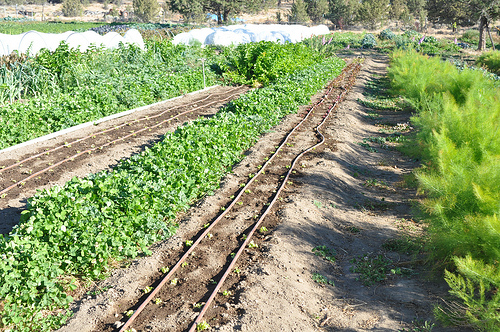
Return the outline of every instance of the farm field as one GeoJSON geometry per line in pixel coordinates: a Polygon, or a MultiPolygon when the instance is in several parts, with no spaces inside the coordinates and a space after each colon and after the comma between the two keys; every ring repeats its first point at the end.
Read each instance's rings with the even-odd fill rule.
{"type": "MultiPolygon", "coordinates": [[[[236,328],[247,331],[257,328],[265,331],[275,329],[310,331],[333,328],[347,328],[360,331],[369,328],[396,330],[409,329],[436,324],[432,315],[432,305],[442,296],[447,296],[444,281],[426,279],[430,275],[417,263],[412,265],[412,252],[400,253],[385,249],[382,244],[420,233],[421,224],[414,220],[410,212],[416,189],[405,187],[403,178],[419,165],[391,149],[379,149],[375,154],[359,144],[368,137],[380,134],[381,123],[387,128],[401,124],[395,131],[406,132],[409,113],[387,110],[376,120],[369,117],[371,111],[358,102],[372,82],[383,75],[388,61],[386,57],[371,54],[367,56],[353,90],[325,126],[326,144],[305,157],[278,202],[262,226],[274,231],[254,236],[257,247],[247,249],[238,266],[240,274],[233,276],[223,288],[228,294],[216,298],[216,311],[207,320],[215,330],[230,331],[236,328]],[[402,269],[408,273],[393,274],[374,285],[358,279],[361,274],[352,272],[353,260],[364,256],[375,260],[382,254],[391,269],[402,269]],[[313,249],[323,246],[327,257],[335,253],[331,262],[315,254],[313,249]]],[[[175,237],[155,247],[153,256],[136,261],[126,270],[114,273],[111,278],[95,287],[93,292],[79,303],[76,315],[62,331],[72,331],[83,325],[88,326],[87,331],[114,331],[127,319],[124,313],[146,296],[142,290],[156,284],[163,266],[172,266],[185,249],[185,239],[196,238],[200,225],[213,219],[238,191],[240,184],[248,181],[248,175],[255,173],[272,148],[281,144],[284,135],[301,119],[294,114],[265,136],[249,151],[247,156],[224,181],[222,187],[183,216],[182,225],[175,237]],[[97,313],[91,308],[101,308],[97,313]]],[[[190,295],[176,295],[187,299],[174,301],[163,292],[163,304],[149,304],[159,310],[137,320],[136,330],[164,330],[183,331],[196,314],[190,295]],[[160,312],[178,308],[166,318],[160,312]]],[[[234,231],[249,212],[244,209],[229,218],[228,229],[234,231]]],[[[179,276],[179,286],[166,285],[167,291],[189,282],[197,272],[187,267],[189,271],[185,277],[179,276]]],[[[213,233],[213,251],[218,241],[224,245],[229,238],[220,233],[213,233]]],[[[215,259],[202,254],[194,264],[215,259]]],[[[441,327],[439,331],[455,331],[441,327]]],[[[182,294],[193,294],[194,289],[182,294]]],[[[321,97],[317,94],[312,103],[321,97]]]]}
{"type": "MultiPolygon", "coordinates": [[[[224,84],[199,92],[27,147],[0,153],[2,237],[1,298],[3,329],[26,331],[58,329],[62,331],[104,331],[281,330],[348,330],[455,331],[438,323],[433,313],[435,304],[452,303],[445,280],[427,263],[429,249],[438,244],[443,263],[460,262],[460,256],[451,256],[448,243],[431,238],[443,228],[439,222],[432,224],[430,243],[425,218],[414,210],[420,202],[432,207],[446,202],[426,183],[438,183],[440,169],[431,166],[441,158],[432,144],[442,138],[426,126],[434,121],[427,108],[428,91],[437,88],[403,83],[415,73],[403,68],[417,60],[422,71],[433,66],[410,51],[398,51],[388,56],[369,50],[378,44],[380,52],[388,52],[393,43],[370,35],[338,34],[306,40],[302,44],[279,46],[267,42],[219,50],[204,49],[210,60],[210,83],[224,84]],[[413,154],[410,142],[423,147],[421,156],[413,154]],[[431,188],[426,200],[416,188],[431,188]],[[388,95],[389,83],[402,97],[388,95]],[[388,80],[386,75],[390,56],[392,63],[388,80]],[[155,288],[159,283],[167,282],[157,294],[155,288]],[[421,169],[424,161],[430,170],[421,169]]],[[[454,55],[459,45],[423,37],[415,42],[410,35],[398,38],[395,43],[430,54],[454,55]]],[[[176,72],[181,67],[191,91],[200,85],[199,49],[179,46],[194,62],[184,67],[180,60],[168,62],[176,72]]],[[[84,59],[79,66],[65,64],[56,90],[69,98],[80,87],[70,85],[86,76],[84,59]]],[[[456,66],[433,64],[457,76],[456,82],[470,78],[478,86],[494,89],[495,81],[484,79],[482,72],[468,70],[455,74],[456,66]]],[[[52,99],[35,92],[17,104],[16,96],[5,105],[21,115],[23,105],[52,99]]],[[[439,98],[431,100],[444,115],[436,115],[443,124],[458,126],[444,102],[439,98]]],[[[142,83],[133,89],[142,100],[125,105],[142,105],[158,100],[142,83]]],[[[486,157],[476,154],[477,167],[488,168],[495,145],[480,146],[486,157]]],[[[158,65],[161,53],[176,54],[171,45],[158,43],[153,57],[158,65]]],[[[485,188],[483,195],[494,195],[494,189],[477,176],[473,188],[485,188]]],[[[494,251],[477,241],[483,249],[473,259],[494,259],[494,251]]],[[[479,203],[474,216],[478,220],[492,211],[491,205],[479,203]]],[[[151,63],[135,49],[118,55],[151,63]]],[[[32,126],[34,137],[54,131],[32,126]]],[[[33,134],[7,136],[18,144],[33,134]]],[[[95,101],[77,96],[70,110],[82,100],[93,106],[95,101]]],[[[448,284],[462,277],[453,273],[445,275],[448,284]]],[[[482,60],[492,69],[496,61],[493,56],[482,60]]],[[[120,91],[120,85],[110,85],[110,91],[120,91]]],[[[461,92],[451,89],[461,104],[461,92]]],[[[484,244],[496,237],[488,232],[484,244]]],[[[103,102],[104,115],[112,113],[103,102]]],[[[457,218],[451,213],[441,218],[457,218]]],[[[453,290],[460,295],[460,284],[453,290]]],[[[495,324],[495,317],[484,324],[495,324]]]]}

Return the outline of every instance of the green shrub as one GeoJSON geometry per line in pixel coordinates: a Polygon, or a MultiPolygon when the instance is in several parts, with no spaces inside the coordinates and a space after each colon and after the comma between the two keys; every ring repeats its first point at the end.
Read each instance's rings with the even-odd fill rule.
{"type": "Polygon", "coordinates": [[[373,48],[377,45],[377,41],[374,35],[372,34],[365,34],[365,35],[361,41],[361,44],[363,48],[373,48]]]}
{"type": "Polygon", "coordinates": [[[499,89],[494,82],[484,77],[480,71],[465,69],[459,72],[453,65],[436,58],[431,58],[412,52],[394,52],[389,73],[394,91],[412,100],[419,113],[411,120],[419,128],[418,141],[413,143],[421,147],[424,166],[417,174],[421,192],[427,195],[422,207],[429,213],[429,231],[431,239],[431,256],[457,273],[447,273],[446,278],[452,294],[459,297],[465,305],[462,316],[467,322],[485,330],[500,330],[500,316],[498,312],[500,297],[495,294],[500,285],[500,221],[498,217],[500,213],[500,139],[500,103],[498,99],[499,89]]]}
{"type": "Polygon", "coordinates": [[[382,30],[379,35],[379,38],[385,40],[394,40],[394,39],[396,36],[397,35],[388,28],[387,28],[383,30],[382,30]]]}
{"type": "Polygon", "coordinates": [[[492,52],[487,52],[480,55],[478,59],[476,61],[476,65],[481,66],[479,67],[484,67],[489,71],[497,75],[500,75],[500,51],[490,51],[492,52]]]}
{"type": "Polygon", "coordinates": [[[232,52],[229,48],[228,63],[224,65],[226,71],[223,75],[233,82],[247,84],[267,84],[275,80],[282,75],[296,71],[298,69],[304,68],[315,62],[321,57],[320,53],[312,52],[306,45],[301,43],[297,44],[287,43],[281,45],[277,43],[266,41],[255,43],[240,44],[232,52]]]}

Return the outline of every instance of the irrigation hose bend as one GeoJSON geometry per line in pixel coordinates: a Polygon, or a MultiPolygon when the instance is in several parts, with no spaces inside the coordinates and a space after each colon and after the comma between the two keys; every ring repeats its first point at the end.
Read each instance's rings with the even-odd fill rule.
{"type": "MultiPolygon", "coordinates": [[[[320,101],[310,108],[305,117],[291,130],[271,157],[265,162],[257,173],[247,183],[239,192],[229,205],[205,230],[195,241],[178,261],[163,278],[153,291],[149,293],[148,297],[145,299],[134,313],[121,328],[118,332],[123,332],[128,328],[147,305],[156,295],[167,281],[168,281],[181,266],[184,261],[189,257],[196,247],[208,234],[215,225],[229,212],[246,190],[274,159],[290,137],[295,131],[309,116],[315,108],[323,103],[329,95],[333,89],[333,85],[340,78],[336,78],[331,84],[327,93],[322,97],[320,101]]],[[[193,324],[190,331],[194,331],[197,325],[205,313],[218,290],[222,285],[232,267],[250,239],[256,228],[255,226],[249,234],[238,252],[234,257],[224,275],[217,285],[212,295],[202,309],[198,317],[193,324]]],[[[256,225],[266,216],[270,208],[274,203],[278,197],[279,191],[277,191],[275,197],[259,220],[256,225]]]]}
{"type": "MultiPolygon", "coordinates": [[[[265,218],[277,200],[281,192],[284,188],[298,160],[306,153],[322,145],[326,141],[323,135],[319,130],[320,128],[326,121],[331,112],[345,96],[350,91],[343,88],[344,91],[338,96],[332,106],[328,110],[321,123],[315,128],[316,132],[320,135],[321,139],[318,143],[305,150],[295,157],[281,185],[275,194],[273,199],[252,229],[247,235],[246,239],[237,252],[231,262],[229,266],[222,277],[219,281],[206,303],[188,332],[194,332],[201,321],[208,308],[222,286],[227,277],[232,270],[238,258],[251,241],[251,237],[259,227],[261,223],[265,218]]],[[[360,65],[359,64],[351,76],[354,76],[354,73],[357,72],[360,65]]]]}

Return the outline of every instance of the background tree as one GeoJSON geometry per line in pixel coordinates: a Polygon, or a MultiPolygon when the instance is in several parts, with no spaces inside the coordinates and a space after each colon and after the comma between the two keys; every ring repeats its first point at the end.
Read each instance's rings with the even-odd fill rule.
{"type": "Polygon", "coordinates": [[[328,15],[329,5],[327,0],[305,0],[306,6],[306,10],[309,17],[315,24],[322,23],[327,15],[328,15]]]}
{"type": "Polygon", "coordinates": [[[62,4],[62,12],[65,17],[71,17],[80,16],[83,12],[83,6],[80,0],[64,0],[62,4]]]}
{"type": "Polygon", "coordinates": [[[181,14],[186,22],[198,22],[205,19],[204,14],[203,3],[199,0],[172,0],[168,2],[167,6],[171,11],[176,12],[181,14]]]}
{"type": "Polygon", "coordinates": [[[255,13],[261,10],[268,8],[274,4],[274,0],[257,0],[253,1],[249,0],[170,0],[169,5],[170,9],[183,15],[185,19],[189,19],[191,17],[195,17],[204,16],[205,13],[211,13],[217,16],[218,24],[225,24],[230,23],[230,19],[241,13],[255,13]]]}
{"type": "Polygon", "coordinates": [[[390,10],[390,4],[389,0],[363,0],[360,7],[358,11],[358,18],[361,23],[368,24],[371,29],[375,29],[379,24],[388,18],[389,8],[390,10]]]}
{"type": "Polygon", "coordinates": [[[149,22],[153,20],[158,14],[160,8],[157,0],[133,0],[133,5],[134,15],[144,22],[149,22]]]}
{"type": "Polygon", "coordinates": [[[329,12],[327,18],[331,20],[334,24],[338,26],[342,29],[344,25],[350,25],[354,24],[357,20],[357,16],[360,5],[360,2],[356,0],[329,0],[329,12]]]}
{"type": "Polygon", "coordinates": [[[410,22],[410,13],[409,9],[407,5],[407,1],[403,0],[391,0],[390,5],[389,18],[398,21],[402,21],[404,25],[410,22]]]}
{"type": "Polygon", "coordinates": [[[307,13],[307,9],[306,4],[303,0],[295,0],[291,8],[291,13],[289,17],[289,22],[296,23],[304,23],[308,21],[309,21],[309,17],[307,13]]]}
{"type": "MultiPolygon", "coordinates": [[[[427,15],[426,6],[427,0],[408,0],[407,2],[407,6],[411,15],[414,19],[418,19],[420,23],[420,28],[424,28],[424,27],[426,23],[427,15]]],[[[452,0],[450,1],[454,1],[456,0],[452,0]]]]}
{"type": "Polygon", "coordinates": [[[427,7],[428,17],[432,22],[450,24],[456,23],[462,26],[471,26],[479,23],[479,35],[478,50],[484,50],[486,47],[486,32],[489,31],[489,25],[497,19],[500,18],[500,0],[455,0],[451,1],[439,0],[428,0],[427,7]]]}

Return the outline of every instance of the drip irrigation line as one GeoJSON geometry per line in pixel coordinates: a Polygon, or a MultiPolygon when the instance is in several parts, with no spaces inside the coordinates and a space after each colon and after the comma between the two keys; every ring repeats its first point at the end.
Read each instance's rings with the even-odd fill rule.
{"type": "MultiPolygon", "coordinates": [[[[306,153],[322,145],[325,141],[324,135],[319,130],[328,118],[331,112],[345,96],[349,92],[350,88],[346,89],[342,86],[343,91],[335,100],[331,107],[327,111],[321,123],[314,129],[321,137],[320,142],[308,148],[295,157],[288,171],[279,188],[276,192],[273,199],[252,229],[247,235],[246,239],[240,247],[238,251],[234,256],[230,264],[221,278],[200,312],[198,316],[189,330],[189,332],[193,332],[196,331],[198,325],[202,320],[204,315],[228,276],[231,272],[239,257],[250,242],[253,235],[267,215],[277,200],[281,192],[284,188],[298,160],[306,153]]],[[[358,64],[351,74],[350,80],[359,71],[360,65],[358,64]]]]}
{"type": "MultiPolygon", "coordinates": [[[[226,91],[225,93],[213,94],[209,94],[208,96],[194,102],[192,102],[186,105],[180,105],[168,108],[160,113],[149,117],[148,116],[128,122],[122,124],[102,131],[98,132],[92,134],[73,141],[46,151],[44,151],[24,159],[4,168],[0,169],[0,173],[17,166],[19,166],[26,162],[34,159],[48,153],[54,152],[62,148],[71,146],[73,144],[81,142],[86,140],[90,138],[95,138],[95,136],[103,134],[120,128],[131,124],[146,120],[150,120],[161,116],[168,112],[169,112],[178,108],[189,106],[198,103],[202,102],[214,96],[227,93],[226,91]]],[[[228,91],[231,92],[239,88],[235,88],[228,91]]]]}
{"type": "MultiPolygon", "coordinates": [[[[125,323],[118,332],[124,332],[128,328],[147,305],[152,300],[165,284],[175,273],[182,265],[182,264],[191,254],[197,246],[208,234],[213,227],[226,215],[242,196],[245,191],[272,161],[294,132],[299,127],[306,121],[315,108],[324,102],[334,88],[335,83],[344,77],[345,73],[350,66],[349,66],[329,85],[329,89],[316,104],[309,109],[308,112],[300,122],[289,132],[280,145],[268,160],[266,160],[260,169],[247,183],[244,187],[240,188],[239,192],[229,205],[205,230],[193,243],[177,262],[163,278],[155,288],[141,304],[129,319],[125,323]]],[[[256,229],[256,225],[243,244],[240,249],[231,262],[229,267],[210,298],[209,301],[214,297],[218,290],[222,285],[223,280],[224,280],[239,256],[239,252],[245,248],[251,236],[256,229]]],[[[209,302],[207,301],[190,331],[194,331],[198,321],[203,315],[208,308],[209,302]]],[[[272,203],[263,215],[265,216],[272,205],[272,203]]],[[[273,202],[278,198],[278,192],[274,198],[273,202]]]]}
{"type": "Polygon", "coordinates": [[[86,153],[90,153],[96,150],[101,149],[117,142],[136,135],[141,132],[161,126],[164,122],[169,122],[185,114],[193,112],[198,109],[209,106],[213,104],[219,103],[228,100],[239,93],[235,93],[226,98],[211,102],[194,108],[184,112],[179,113],[174,116],[164,120],[152,126],[146,127],[134,132],[99,146],[79,152],[50,166],[32,174],[29,176],[19,181],[0,191],[0,196],[6,193],[20,184],[22,184],[29,180],[54,168],[64,163],[74,159],[86,153]]]}

